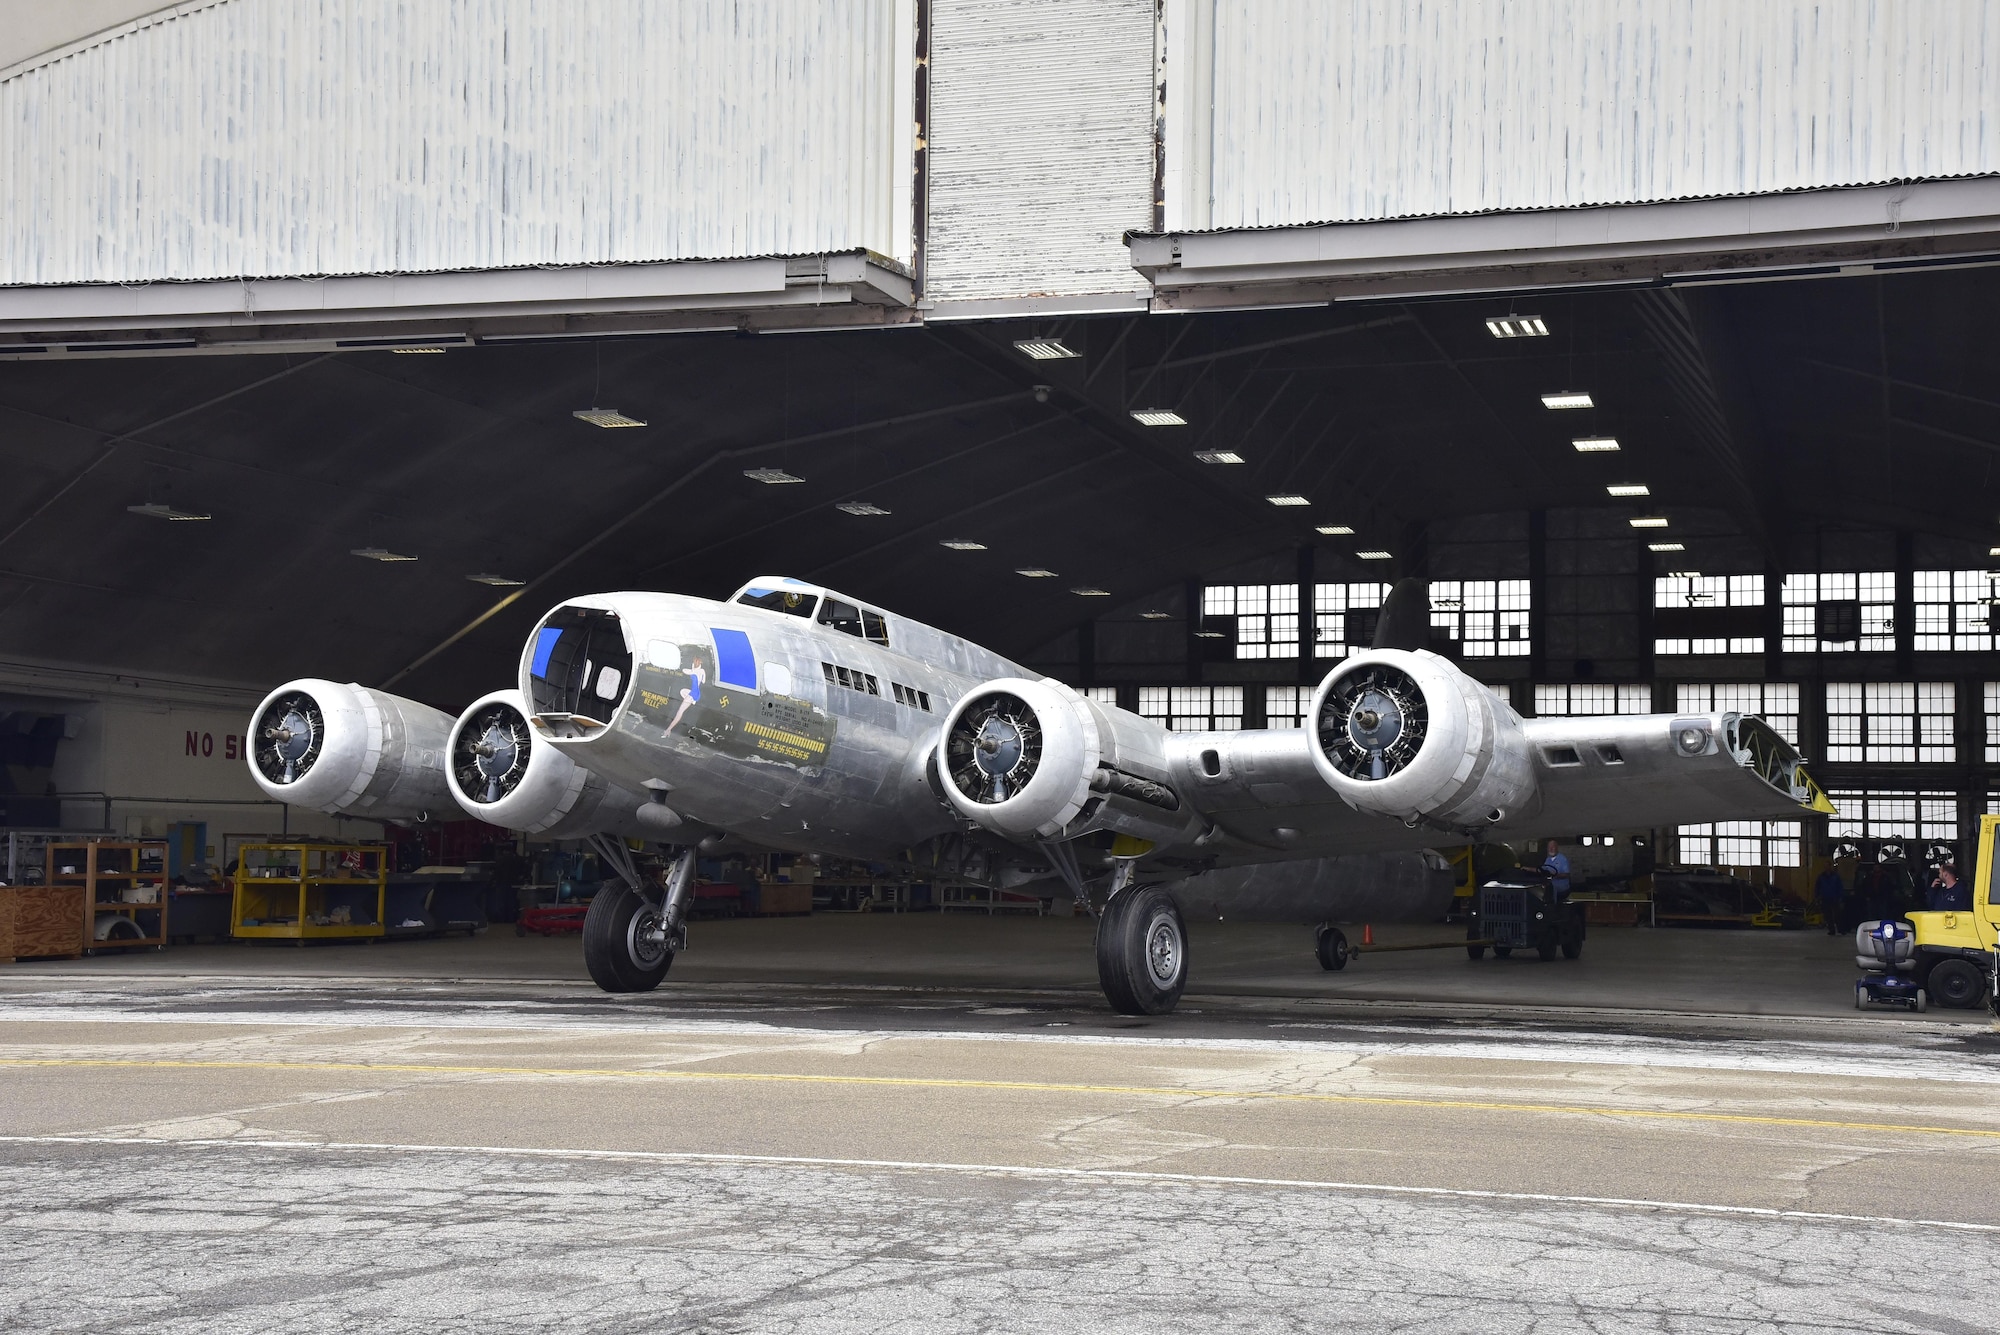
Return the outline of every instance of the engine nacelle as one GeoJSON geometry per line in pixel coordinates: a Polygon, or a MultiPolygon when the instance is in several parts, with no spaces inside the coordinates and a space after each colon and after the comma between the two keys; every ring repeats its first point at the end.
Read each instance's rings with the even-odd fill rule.
{"type": "Polygon", "coordinates": [[[445,780],[445,746],[453,722],[448,714],[417,702],[355,684],[303,678],[286,684],[267,696],[252,716],[247,759],[253,779],[272,799],[318,811],[394,821],[453,816],[458,809],[445,780]]]}
{"type": "Polygon", "coordinates": [[[1183,833],[1192,817],[1169,784],[1162,728],[1134,716],[1106,709],[1058,681],[1017,679],[992,680],[959,700],[944,722],[937,753],[944,794],[956,811],[978,825],[1011,840],[1069,838],[1101,829],[1162,842],[1183,833]]]}
{"type": "Polygon", "coordinates": [[[1328,675],[1314,693],[1309,725],[1313,734],[1312,761],[1325,781],[1355,810],[1469,833],[1523,814],[1538,797],[1534,757],[1516,714],[1481,685],[1440,656],[1426,651],[1376,649],[1359,654],[1328,675]]]}
{"type": "Polygon", "coordinates": [[[520,690],[511,688],[490,693],[467,708],[449,734],[447,778],[452,796],[467,814],[490,824],[556,839],[571,839],[598,833],[655,838],[678,825],[678,816],[649,797],[611,782],[580,765],[529,727],[520,690]]]}

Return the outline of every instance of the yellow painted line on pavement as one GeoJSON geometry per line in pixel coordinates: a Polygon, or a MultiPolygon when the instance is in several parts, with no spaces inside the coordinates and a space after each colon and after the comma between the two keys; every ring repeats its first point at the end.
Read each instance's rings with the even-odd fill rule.
{"type": "Polygon", "coordinates": [[[0,1068],[245,1071],[356,1074],[384,1074],[824,1085],[926,1090],[952,1090],[1213,1100],[1233,1100],[1397,1107],[1436,1110],[1603,1117],[1933,1135],[2000,1141],[2000,1129],[1789,1117],[1715,1112],[1302,1092],[912,1077],[743,1072],[683,1069],[534,1067],[448,1064],[165,1059],[71,1058],[0,1058],[0,1068]]]}

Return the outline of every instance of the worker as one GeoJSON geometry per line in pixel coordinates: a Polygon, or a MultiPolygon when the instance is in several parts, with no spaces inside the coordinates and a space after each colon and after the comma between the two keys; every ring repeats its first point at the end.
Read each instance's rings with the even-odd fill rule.
{"type": "Polygon", "coordinates": [[[761,911],[761,883],[753,870],[743,860],[732,860],[726,878],[738,888],[742,913],[754,916],[761,911]]]}
{"type": "Polygon", "coordinates": [[[1836,864],[1829,864],[1815,882],[1815,895],[1825,922],[1827,935],[1841,935],[1844,920],[1843,911],[1846,888],[1836,864]]]}
{"type": "Polygon", "coordinates": [[[1941,864],[1926,897],[1926,907],[1931,911],[1968,911],[1972,908],[1968,888],[1960,881],[1955,863],[1948,861],[1941,864]]]}
{"type": "Polygon", "coordinates": [[[1546,843],[1546,855],[1541,870],[1550,877],[1552,891],[1557,901],[1565,900],[1569,894],[1571,867],[1569,861],[1560,851],[1559,840],[1549,839],[1546,843]]]}

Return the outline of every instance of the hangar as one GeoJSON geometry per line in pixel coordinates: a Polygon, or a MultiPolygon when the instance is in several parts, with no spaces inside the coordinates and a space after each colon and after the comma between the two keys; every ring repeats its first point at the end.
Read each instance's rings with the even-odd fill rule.
{"type": "MultiPolygon", "coordinates": [[[[1574,1169],[1575,1132],[1510,1080],[1583,1079],[1594,1122],[1712,1099],[1802,1174],[1852,1133],[1941,1193],[1940,1217],[1990,1230],[1991,1205],[1949,1189],[1992,1116],[1939,1091],[1997,1078],[1973,1036],[1986,978],[1918,1042],[1950,1080],[1897,1066],[1913,1040],[1829,1027],[1853,998],[1853,947],[1820,934],[1819,872],[1845,877],[1845,922],[1917,909],[1938,865],[1987,866],[2000,768],[2000,384],[2000,144],[1991,125],[2000,29],[1980,5],[1538,5],[880,0],[841,8],[597,0],[568,22],[531,0],[411,7],[366,0],[109,0],[22,24],[0,53],[0,807],[14,886],[60,881],[62,860],[185,876],[168,924],[119,908],[0,972],[11,1019],[39,1022],[10,1061],[51,1063],[9,1110],[23,1184],[66,1154],[155,1163],[125,1141],[236,1142],[281,1184],[270,1217],[297,1227],[314,1188],[279,1142],[327,1145],[346,1196],[419,1155],[469,1201],[497,1170],[449,1151],[639,1154],[601,1180],[611,1199],[672,1193],[711,1230],[819,1205],[861,1232],[880,1227],[910,1163],[978,1162],[994,1173],[1141,1172],[1194,1220],[1219,1180],[1257,1179],[1278,1232],[1327,1191],[1411,1237],[1438,1225],[1396,1192],[1424,1187],[1654,1201],[1854,1216],[1840,1248],[1894,1228],[1864,1174],[1800,1195],[1762,1158],[1742,1192],[1700,1174],[1574,1169]],[[1445,1173],[1356,1174],[1356,1154],[1409,1155],[1392,1123],[1257,1127],[1099,1108],[1088,1048],[1045,1047],[1058,1073],[1014,1071],[1005,1042],[1111,1023],[1089,995],[1089,924],[863,862],[766,860],[750,895],[821,912],[696,924],[687,961],[643,1006],[588,996],[573,937],[517,937],[505,924],[576,901],[578,850],[444,818],[408,829],[274,802],[245,764],[253,708],[292,678],[356,682],[453,714],[506,685],[548,609],[584,594],[649,589],[718,600],[766,574],[791,575],[967,640],[1174,733],[1302,728],[1327,674],[1369,645],[1399,580],[1427,586],[1432,648],[1525,717],[1754,714],[1802,753],[1837,814],[1533,831],[1557,840],[1596,897],[1590,973],[1472,973],[1456,948],[1463,922],[1389,926],[1353,972],[1322,971],[1297,926],[1197,929],[1194,1016],[1152,1021],[1151,1035],[1233,1054],[1161,1078],[1202,1101],[1233,1079],[1276,1098],[1285,1079],[1234,1043],[1338,1031],[1301,1056],[1305,1095],[1336,1121],[1385,1097],[1487,1147],[1445,1173]],[[415,939],[290,953],[255,937],[284,915],[244,891],[267,848],[362,850],[420,893],[337,924],[415,939]],[[1689,1075],[1629,1109],[1577,1054],[1598,1041],[1692,1071],[1735,1041],[1783,1093],[1716,1092],[1689,1075]],[[426,1035],[384,1121],[297,1111],[396,1079],[389,1022],[265,1051],[267,1029],[361,1011],[426,1035]],[[615,1104],[619,1126],[508,1137],[513,1080],[615,1104]],[[117,1061],[157,1062],[170,1112],[61,1112],[117,1061]],[[956,1118],[994,1118],[994,1142],[969,1148],[896,1101],[917,1080],[956,1118]],[[1531,1032],[1553,1045],[1545,1072],[1501,1072],[1458,1050],[1531,1032]],[[768,1076],[834,1100],[759,1117],[743,1093],[768,1076]],[[147,1046],[117,1025],[197,1013],[223,1027],[147,1046]],[[1864,1108],[1888,1079],[1914,1090],[1895,1116],[1802,1116],[1818,1100],[1864,1108]],[[880,1116],[922,1153],[816,1128],[880,1116]],[[1370,1046],[1380,1018],[1412,1026],[1409,1069],[1370,1046]],[[807,1179],[723,1180],[758,1158],[805,1161],[807,1179]],[[644,1081],[695,1067],[714,1094],[652,1096],[644,1081]],[[107,915],[158,929],[166,949],[123,950],[107,915]],[[977,1083],[1019,1077],[1030,1107],[982,1105],[977,1083]],[[841,1057],[853,1034],[902,1033],[882,1060],[841,1057]],[[1954,1128],[1935,1148],[1902,1146],[1917,1121],[1954,1128]],[[1460,1105],[1506,1103],[1500,1139],[1460,1105]],[[204,1041],[238,1076],[201,1084],[204,1041]],[[1293,1135],[1310,1167],[1254,1148],[1293,1135]],[[1581,1014],[1635,1016],[1584,1040],[1581,1014]],[[847,1172],[878,1195],[833,1206],[847,1172]],[[728,1129],[660,1139],[659,1119],[728,1129]]],[[[1135,1204],[1045,1197],[1058,1226],[1145,1232],[1135,1204]]],[[[1203,1238],[1187,1232],[1186,1273],[1095,1315],[1107,1325],[1193,1290],[1203,1238]]],[[[208,1230],[235,1192],[212,1163],[174,1163],[208,1230]]],[[[944,1328],[963,1291],[897,1272],[922,1326],[944,1328]]],[[[1659,1154],[1661,1127],[1639,1121],[1594,1143],[1610,1158],[1659,1154]]],[[[826,1256],[799,1325],[847,1311],[826,1256]]],[[[760,1278],[754,1305],[706,1315],[751,1326],[793,1300],[760,1278]]],[[[360,1310],[337,1282],[329,1304],[254,1307],[262,1319],[360,1310]]],[[[565,1202],[585,1235],[613,1238],[618,1211],[565,1202]]],[[[178,1290],[149,1277],[141,1315],[178,1290]]]]}

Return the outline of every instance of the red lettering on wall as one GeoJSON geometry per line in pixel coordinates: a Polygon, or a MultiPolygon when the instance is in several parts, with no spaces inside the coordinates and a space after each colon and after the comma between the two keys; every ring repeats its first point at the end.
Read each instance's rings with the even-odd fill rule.
{"type": "Polygon", "coordinates": [[[186,734],[186,747],[185,754],[189,756],[198,755],[198,733],[189,730],[186,734]]]}
{"type": "Polygon", "coordinates": [[[226,735],[225,744],[225,759],[234,760],[239,758],[238,743],[239,739],[235,734],[226,735]]]}
{"type": "Polygon", "coordinates": [[[203,733],[201,741],[201,754],[205,757],[212,756],[213,752],[213,739],[212,734],[203,733]]]}

